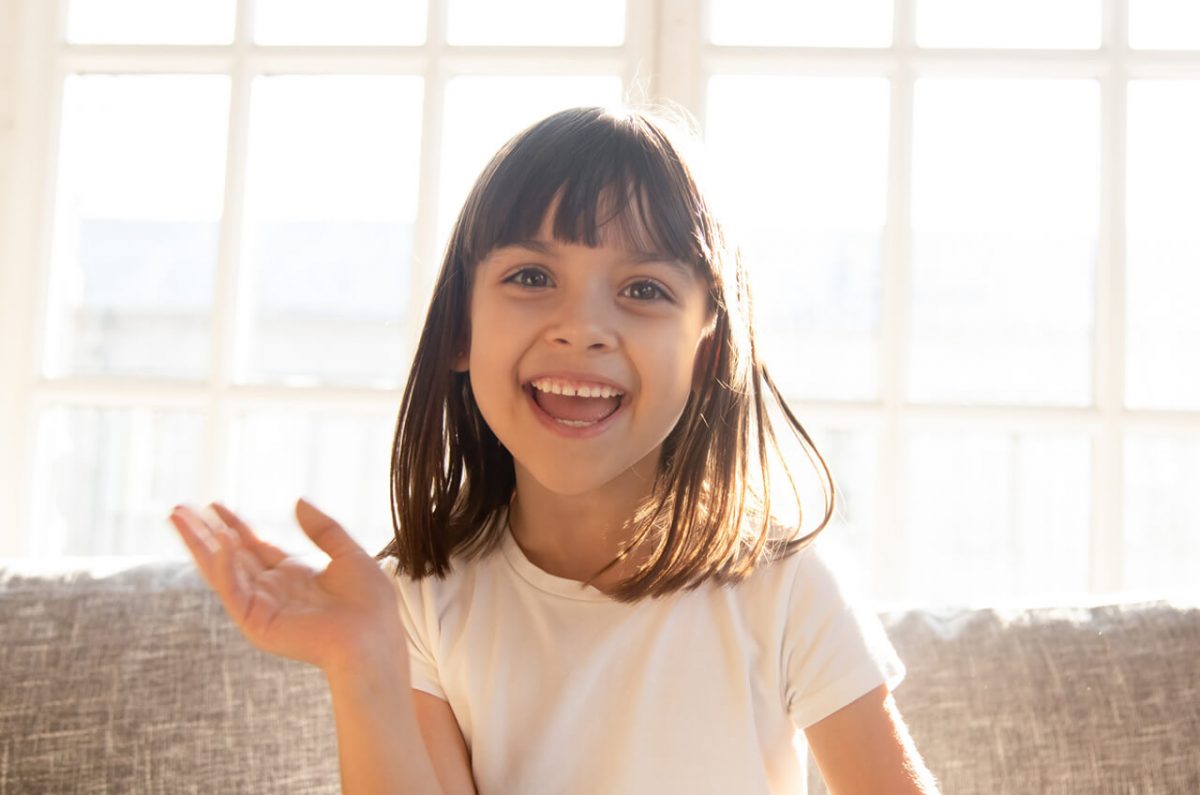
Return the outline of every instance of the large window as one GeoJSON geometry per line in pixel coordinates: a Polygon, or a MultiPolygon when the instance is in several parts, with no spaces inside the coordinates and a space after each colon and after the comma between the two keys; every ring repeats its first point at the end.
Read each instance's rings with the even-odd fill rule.
{"type": "Polygon", "coordinates": [[[835,469],[841,509],[829,537],[855,561],[867,591],[882,599],[990,602],[1194,590],[1200,559],[1200,318],[1192,306],[1200,269],[1200,38],[1194,3],[1159,0],[869,0],[787,3],[758,0],[340,2],[73,0],[60,4],[17,0],[8,58],[10,135],[0,138],[0,175],[5,174],[0,391],[0,555],[183,554],[164,519],[175,501],[227,500],[283,547],[306,549],[289,515],[295,496],[306,495],[338,517],[370,548],[390,537],[386,465],[400,392],[449,225],[472,180],[496,146],[527,123],[563,106],[668,99],[693,112],[706,140],[711,181],[752,269],[767,363],[835,469]]]}

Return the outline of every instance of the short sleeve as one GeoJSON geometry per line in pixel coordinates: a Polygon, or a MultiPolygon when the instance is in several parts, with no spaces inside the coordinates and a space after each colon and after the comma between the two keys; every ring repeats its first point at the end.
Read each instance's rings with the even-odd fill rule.
{"type": "Polygon", "coordinates": [[[793,722],[800,730],[809,727],[882,684],[893,690],[904,679],[905,669],[876,615],[855,595],[848,592],[821,550],[818,542],[795,554],[795,574],[788,602],[783,644],[784,699],[793,722]]]}
{"type": "Polygon", "coordinates": [[[440,681],[436,659],[433,652],[435,646],[432,640],[437,637],[435,622],[430,617],[434,612],[428,609],[425,589],[421,583],[403,575],[397,576],[398,560],[392,556],[381,561],[380,566],[392,581],[396,593],[398,612],[406,632],[409,651],[411,687],[431,694],[444,700],[446,696],[440,681]]]}

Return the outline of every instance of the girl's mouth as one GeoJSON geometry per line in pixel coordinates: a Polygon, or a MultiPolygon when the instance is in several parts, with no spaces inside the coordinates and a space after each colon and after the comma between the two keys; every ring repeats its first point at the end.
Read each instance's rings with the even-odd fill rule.
{"type": "Polygon", "coordinates": [[[532,401],[543,417],[567,429],[587,429],[596,427],[619,411],[625,400],[624,393],[612,387],[597,385],[580,385],[554,379],[536,379],[524,386],[532,401]]]}

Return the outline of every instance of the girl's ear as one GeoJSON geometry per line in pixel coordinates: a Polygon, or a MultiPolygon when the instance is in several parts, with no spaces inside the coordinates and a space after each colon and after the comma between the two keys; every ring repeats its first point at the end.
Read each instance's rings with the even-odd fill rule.
{"type": "Polygon", "coordinates": [[[455,372],[467,372],[469,369],[469,350],[464,349],[457,352],[453,361],[451,369],[455,372]]]}

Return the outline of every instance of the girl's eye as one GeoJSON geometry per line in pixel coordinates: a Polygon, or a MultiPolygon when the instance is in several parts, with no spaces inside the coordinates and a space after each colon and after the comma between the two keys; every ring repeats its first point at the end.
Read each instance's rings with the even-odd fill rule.
{"type": "Polygon", "coordinates": [[[659,283],[652,280],[642,280],[632,284],[623,291],[623,294],[627,295],[632,298],[643,301],[670,300],[668,293],[659,283]]]}
{"type": "Polygon", "coordinates": [[[521,287],[532,288],[539,288],[549,286],[549,277],[545,272],[539,269],[530,267],[525,267],[517,271],[505,279],[503,283],[511,283],[521,287]]]}

